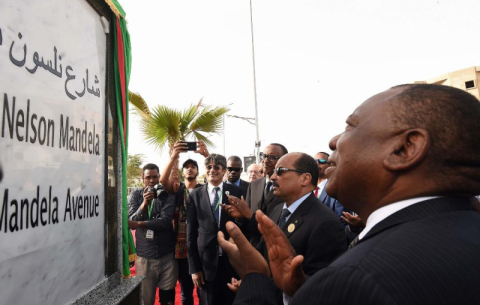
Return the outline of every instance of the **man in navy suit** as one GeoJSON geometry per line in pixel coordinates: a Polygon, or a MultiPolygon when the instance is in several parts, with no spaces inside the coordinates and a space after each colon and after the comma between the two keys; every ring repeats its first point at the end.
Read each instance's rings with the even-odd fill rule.
{"type": "Polygon", "coordinates": [[[245,199],[247,192],[247,191],[249,187],[250,183],[240,179],[241,174],[243,171],[242,160],[237,156],[232,156],[228,158],[227,163],[227,174],[228,172],[226,184],[234,184],[238,186],[242,189],[242,194],[245,199]]]}
{"type": "Polygon", "coordinates": [[[326,206],[332,210],[337,216],[341,222],[342,226],[345,228],[348,224],[345,220],[344,212],[347,213],[352,214],[352,212],[344,207],[338,200],[327,195],[325,188],[326,184],[328,183],[328,179],[326,179],[325,172],[330,165],[328,161],[329,154],[324,152],[319,152],[313,157],[317,163],[318,169],[319,171],[318,184],[314,192],[315,196],[326,206]]]}
{"type": "Polygon", "coordinates": [[[204,161],[206,169],[208,183],[204,186],[191,191],[188,198],[187,215],[187,242],[189,271],[192,276],[193,284],[199,288],[201,302],[205,305],[232,304],[235,295],[228,289],[227,284],[236,274],[229,263],[227,255],[219,248],[217,240],[217,232],[221,231],[228,236],[225,227],[226,221],[235,221],[221,207],[221,203],[229,205],[227,195],[241,196],[242,192],[241,188],[235,185],[223,183],[223,178],[226,171],[226,160],[224,156],[216,154],[210,154],[204,161]]]}
{"type": "MultiPolygon", "coordinates": [[[[478,282],[480,271],[480,216],[474,209],[472,197],[480,192],[480,127],[480,103],[475,97],[461,90],[441,85],[412,84],[394,87],[367,100],[348,117],[345,131],[329,141],[333,153],[329,160],[332,164],[326,174],[328,178],[327,193],[358,213],[366,222],[366,227],[351,244],[351,249],[331,264],[307,280],[301,266],[304,257],[295,254],[289,246],[288,240],[274,222],[260,212],[255,215],[270,253],[270,268],[277,286],[293,298],[289,305],[315,304],[478,304],[478,282]]],[[[232,222],[226,226],[235,243],[227,243],[219,233],[220,244],[230,256],[232,264],[243,279],[234,304],[274,304],[275,287],[269,279],[270,272],[267,264],[249,244],[232,222]]]]}

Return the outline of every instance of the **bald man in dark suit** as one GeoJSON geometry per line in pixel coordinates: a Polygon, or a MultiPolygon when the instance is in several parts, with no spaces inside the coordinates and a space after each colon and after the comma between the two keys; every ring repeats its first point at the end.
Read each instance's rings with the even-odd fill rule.
{"type": "Polygon", "coordinates": [[[480,117],[480,103],[475,97],[459,89],[436,85],[415,84],[394,87],[367,100],[348,117],[345,132],[333,138],[330,143],[333,153],[329,160],[332,164],[326,174],[328,179],[327,192],[366,221],[366,227],[352,243],[345,254],[307,280],[301,266],[303,258],[292,251],[287,239],[274,222],[259,212],[257,220],[270,252],[275,254],[269,266],[249,244],[232,223],[227,223],[227,230],[235,239],[235,244],[227,243],[219,233],[219,243],[230,256],[232,264],[243,279],[234,304],[275,304],[275,287],[269,279],[270,269],[278,288],[293,297],[289,305],[325,304],[478,304],[478,280],[480,271],[480,215],[474,210],[472,197],[480,192],[480,129],[478,125],[480,117]],[[243,250],[239,256],[238,248],[243,250]]]}

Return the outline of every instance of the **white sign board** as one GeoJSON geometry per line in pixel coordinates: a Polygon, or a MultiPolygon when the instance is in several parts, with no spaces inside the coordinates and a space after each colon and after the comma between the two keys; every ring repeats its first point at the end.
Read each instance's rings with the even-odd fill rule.
{"type": "Polygon", "coordinates": [[[4,169],[4,178],[0,185],[0,304],[65,304],[87,291],[104,278],[105,266],[104,248],[105,204],[105,111],[106,35],[98,13],[84,0],[1,0],[0,5],[0,161],[4,169]]]}

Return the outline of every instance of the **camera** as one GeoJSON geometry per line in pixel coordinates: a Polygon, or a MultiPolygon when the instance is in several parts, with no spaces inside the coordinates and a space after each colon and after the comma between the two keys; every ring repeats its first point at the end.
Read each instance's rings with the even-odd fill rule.
{"type": "Polygon", "coordinates": [[[197,149],[197,143],[195,142],[189,142],[185,141],[183,142],[187,145],[187,149],[185,150],[190,151],[196,151],[197,149]]]}
{"type": "Polygon", "coordinates": [[[154,200],[155,199],[157,198],[161,200],[166,198],[167,197],[167,193],[163,185],[161,184],[157,184],[151,188],[149,188],[148,192],[153,192],[154,196],[154,200]]]}

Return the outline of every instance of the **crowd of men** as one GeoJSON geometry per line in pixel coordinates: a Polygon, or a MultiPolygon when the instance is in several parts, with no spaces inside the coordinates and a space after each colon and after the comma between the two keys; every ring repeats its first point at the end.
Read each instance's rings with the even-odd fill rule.
{"type": "Polygon", "coordinates": [[[347,118],[345,131],[331,139],[329,145],[333,153],[319,152],[312,156],[299,152],[289,153],[284,145],[273,143],[264,148],[261,164],[248,166],[248,183],[240,178],[243,171],[242,160],[237,156],[228,157],[209,153],[203,142],[199,141],[197,152],[205,157],[206,184],[198,184],[199,164],[190,158],[181,165],[185,182],[177,183],[171,172],[176,172],[179,155],[186,152],[187,146],[182,140],[175,144],[170,160],[161,173],[157,165],[147,164],[142,171],[145,188],[132,193],[129,203],[129,227],[135,229],[137,248],[136,273],[146,277],[142,283],[144,304],[153,304],[158,286],[161,305],[174,303],[176,281],[180,282],[182,304],[192,304],[195,286],[201,304],[480,304],[476,289],[480,278],[480,217],[476,195],[480,194],[480,105],[476,98],[459,89],[436,85],[415,84],[398,86],[373,96],[362,104],[347,118]],[[159,182],[164,187],[159,191],[154,188],[159,182]]]}

